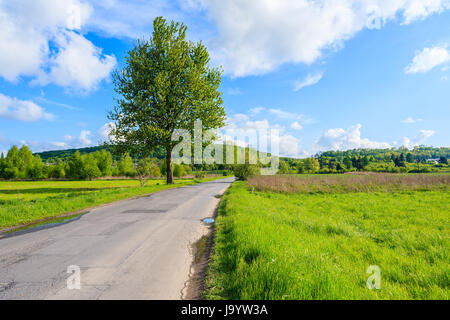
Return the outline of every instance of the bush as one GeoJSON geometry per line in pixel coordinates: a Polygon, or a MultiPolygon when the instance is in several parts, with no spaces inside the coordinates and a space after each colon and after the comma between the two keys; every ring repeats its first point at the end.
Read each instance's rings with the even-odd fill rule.
{"type": "Polygon", "coordinates": [[[195,174],[195,178],[198,179],[202,179],[206,177],[206,176],[205,172],[199,171],[198,170],[195,174]]]}
{"type": "Polygon", "coordinates": [[[249,176],[259,175],[260,173],[260,168],[255,165],[245,164],[241,164],[243,165],[236,165],[234,170],[234,174],[238,180],[247,180],[249,176]]]}
{"type": "Polygon", "coordinates": [[[175,164],[174,166],[173,173],[174,177],[178,177],[179,178],[185,175],[186,174],[184,166],[183,166],[179,164],[175,164]]]}

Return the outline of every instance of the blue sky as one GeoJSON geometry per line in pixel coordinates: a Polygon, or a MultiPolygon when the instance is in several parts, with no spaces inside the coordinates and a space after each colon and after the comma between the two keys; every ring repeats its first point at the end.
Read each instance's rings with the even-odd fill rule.
{"type": "Polygon", "coordinates": [[[360,1],[253,0],[127,1],[111,0],[102,2],[74,0],[0,1],[0,152],[8,150],[11,145],[27,144],[35,151],[49,150],[96,145],[105,139],[107,132],[107,113],[114,105],[112,84],[109,78],[112,70],[123,67],[125,54],[132,46],[135,39],[151,35],[153,19],[159,15],[187,23],[190,39],[203,41],[209,48],[213,65],[222,65],[225,72],[222,83],[225,107],[229,118],[225,130],[239,130],[247,128],[276,128],[280,130],[280,151],[282,155],[303,157],[321,150],[425,145],[448,146],[450,109],[450,3],[446,0],[360,1]]]}

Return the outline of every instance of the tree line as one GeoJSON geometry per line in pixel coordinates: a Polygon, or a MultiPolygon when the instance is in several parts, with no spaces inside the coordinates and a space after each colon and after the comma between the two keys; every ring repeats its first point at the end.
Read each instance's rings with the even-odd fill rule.
{"type": "MultiPolygon", "coordinates": [[[[5,156],[2,152],[0,156],[0,179],[71,179],[82,180],[113,176],[120,177],[136,177],[143,181],[144,178],[151,177],[158,178],[166,173],[166,167],[165,162],[155,158],[149,158],[133,159],[128,153],[124,153],[115,160],[112,153],[104,149],[82,155],[78,150],[72,153],[69,157],[61,158],[53,158],[47,162],[43,162],[39,154],[34,155],[27,145],[19,147],[13,145],[5,156]]],[[[187,165],[177,165],[174,166],[174,177],[181,177],[192,173],[191,167],[187,165]]]]}
{"type": "Polygon", "coordinates": [[[282,158],[280,161],[280,168],[279,173],[285,174],[290,173],[342,173],[352,171],[364,171],[383,172],[402,173],[411,172],[411,173],[444,171],[448,171],[448,158],[450,154],[450,148],[437,148],[420,146],[410,150],[405,148],[393,149],[357,149],[345,151],[328,151],[317,154],[313,157],[302,159],[282,158]]]}

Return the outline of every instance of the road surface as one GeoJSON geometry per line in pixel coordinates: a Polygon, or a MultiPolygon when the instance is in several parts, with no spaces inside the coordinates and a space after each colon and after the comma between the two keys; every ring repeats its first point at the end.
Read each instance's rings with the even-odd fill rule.
{"type": "Polygon", "coordinates": [[[233,180],[233,177],[219,180],[159,192],[146,197],[121,201],[94,209],[77,220],[42,230],[31,230],[18,234],[0,238],[0,299],[181,299],[188,279],[192,260],[191,245],[205,233],[207,228],[200,220],[212,216],[219,200],[216,196],[223,193],[233,180]],[[80,271],[80,289],[76,289],[77,281],[77,266],[80,271]],[[75,273],[68,273],[68,266],[74,266],[75,273]],[[75,289],[68,289],[68,283],[75,289]]]}

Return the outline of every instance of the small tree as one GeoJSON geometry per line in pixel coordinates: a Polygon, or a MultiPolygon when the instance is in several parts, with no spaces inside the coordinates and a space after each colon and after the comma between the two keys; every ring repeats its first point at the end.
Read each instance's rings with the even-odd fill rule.
{"type": "Polygon", "coordinates": [[[164,147],[166,154],[166,179],[168,184],[173,183],[172,156],[172,151],[177,142],[172,140],[172,135],[176,129],[186,129],[193,132],[195,120],[202,120],[203,130],[222,127],[225,119],[225,113],[222,103],[222,95],[219,89],[221,78],[221,70],[209,67],[209,55],[206,48],[201,42],[197,43],[186,40],[186,25],[173,22],[169,24],[161,17],[154,19],[153,28],[153,35],[149,41],[138,41],[135,47],[128,52],[124,69],[114,73],[113,78],[115,90],[120,97],[114,110],[109,114],[109,118],[116,123],[111,132],[113,147],[121,152],[126,151],[138,154],[142,157],[148,156],[150,152],[160,146],[164,147]]]}
{"type": "Polygon", "coordinates": [[[155,165],[157,169],[158,167],[148,158],[142,158],[138,163],[136,167],[136,170],[137,176],[140,182],[141,187],[144,187],[147,181],[148,177],[152,175],[152,169],[154,173],[154,167],[155,165]]]}
{"type": "Polygon", "coordinates": [[[129,153],[125,153],[123,154],[122,154],[118,163],[117,164],[119,175],[132,177],[136,176],[136,172],[135,170],[133,161],[129,153]]]}
{"type": "Polygon", "coordinates": [[[101,176],[101,172],[99,168],[98,167],[96,159],[94,154],[88,154],[84,156],[83,157],[83,167],[81,173],[81,178],[83,179],[87,179],[92,180],[93,178],[97,178],[101,176]]]}
{"type": "Polygon", "coordinates": [[[84,163],[83,165],[83,160],[79,151],[77,151],[69,158],[68,163],[67,177],[73,179],[81,179],[83,176],[83,169],[84,163]]]}
{"type": "Polygon", "coordinates": [[[184,166],[179,164],[175,164],[174,166],[174,170],[173,174],[174,176],[180,178],[178,177],[182,177],[186,174],[184,166]]]}
{"type": "Polygon", "coordinates": [[[446,157],[444,156],[440,156],[439,161],[439,163],[444,164],[448,164],[448,161],[446,157]]]}
{"type": "Polygon", "coordinates": [[[102,151],[97,151],[93,154],[97,162],[97,165],[100,171],[102,176],[110,176],[112,173],[111,169],[112,167],[112,157],[111,153],[105,150],[100,150],[102,151]]]}
{"type": "Polygon", "coordinates": [[[236,165],[234,170],[234,174],[238,180],[247,180],[249,176],[259,175],[260,173],[260,169],[258,166],[249,164],[238,164],[240,165],[236,165]]]}

